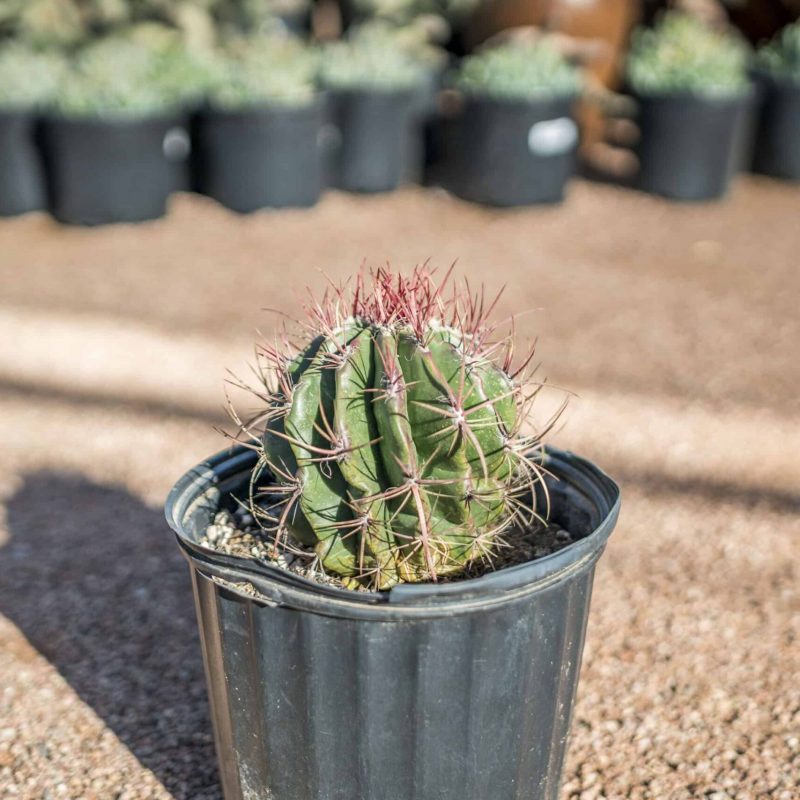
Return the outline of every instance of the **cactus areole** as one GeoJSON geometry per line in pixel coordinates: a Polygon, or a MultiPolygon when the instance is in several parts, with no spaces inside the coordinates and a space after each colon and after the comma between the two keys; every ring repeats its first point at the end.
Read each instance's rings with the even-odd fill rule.
{"type": "Polygon", "coordinates": [[[384,269],[361,274],[350,288],[329,289],[321,300],[309,303],[304,343],[298,347],[285,338],[260,348],[265,408],[254,423],[246,426],[260,457],[252,478],[251,509],[262,526],[271,529],[276,546],[313,548],[322,571],[340,577],[346,586],[386,589],[398,583],[432,581],[462,572],[474,559],[489,558],[502,541],[504,531],[537,518],[532,489],[542,478],[536,455],[540,433],[523,433],[536,387],[527,376],[532,350],[515,368],[513,331],[504,337],[488,319],[497,301],[487,302],[483,292],[452,286],[449,273],[437,284],[433,270],[420,266],[405,277],[384,269]],[[267,469],[274,480],[262,484],[267,469]]]}

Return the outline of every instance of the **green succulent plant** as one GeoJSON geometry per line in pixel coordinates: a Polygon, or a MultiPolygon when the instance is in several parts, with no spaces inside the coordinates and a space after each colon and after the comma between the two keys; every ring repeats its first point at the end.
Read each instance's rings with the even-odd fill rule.
{"type": "Polygon", "coordinates": [[[211,106],[224,110],[238,110],[265,104],[291,106],[303,106],[313,102],[317,93],[315,80],[318,62],[317,54],[298,40],[290,38],[255,37],[230,41],[214,60],[212,69],[214,76],[210,84],[208,95],[211,106]]]}
{"type": "Polygon", "coordinates": [[[354,0],[354,7],[360,16],[390,20],[395,23],[406,24],[422,16],[437,16],[451,26],[457,26],[466,20],[480,5],[481,0],[354,0]]]}
{"type": "Polygon", "coordinates": [[[448,60],[447,51],[431,41],[431,33],[424,21],[414,22],[407,25],[397,26],[385,20],[374,19],[351,27],[348,33],[348,39],[357,45],[385,49],[397,49],[401,51],[422,68],[435,71],[444,69],[448,60]]]}
{"type": "Polygon", "coordinates": [[[657,95],[683,93],[714,97],[741,95],[748,87],[747,63],[748,59],[748,47],[736,33],[714,30],[694,17],[678,12],[666,12],[653,28],[641,28],[635,31],[627,63],[627,80],[633,91],[643,95],[657,95]]]}
{"type": "Polygon", "coordinates": [[[18,39],[37,46],[56,47],[75,47],[88,45],[95,37],[123,33],[132,25],[147,23],[176,31],[188,45],[209,47],[232,31],[254,33],[271,29],[278,17],[307,9],[310,0],[0,0],[0,38],[7,37],[18,39]]]}
{"type": "Polygon", "coordinates": [[[99,41],[83,49],[75,58],[71,69],[64,74],[55,105],[64,116],[98,118],[129,118],[155,116],[173,113],[198,100],[205,91],[209,77],[202,58],[190,52],[179,43],[156,47],[147,46],[133,38],[114,36],[99,41]]]}
{"type": "Polygon", "coordinates": [[[782,29],[775,38],[758,49],[756,56],[756,63],[759,67],[776,76],[788,79],[800,83],[800,19],[798,21],[782,29]]]}
{"type": "Polygon", "coordinates": [[[255,488],[269,469],[271,484],[253,490],[252,513],[284,546],[312,549],[323,570],[344,580],[346,585],[383,589],[400,582],[433,581],[463,572],[470,563],[491,553],[504,532],[518,520],[536,516],[530,489],[542,478],[534,452],[542,443],[539,434],[522,434],[530,398],[523,377],[532,352],[515,371],[512,367],[513,339],[490,342],[497,328],[486,320],[495,303],[485,303],[483,293],[444,290],[427,268],[420,267],[404,278],[386,269],[360,276],[352,293],[337,289],[312,305],[305,343],[295,347],[287,343],[264,346],[264,391],[258,394],[266,408],[255,427],[246,426],[261,457],[252,477],[255,488]]]}
{"type": "Polygon", "coordinates": [[[513,42],[485,50],[463,59],[455,78],[455,85],[467,94],[522,101],[542,98],[572,96],[578,94],[583,84],[579,69],[570,63],[547,41],[540,40],[532,43],[513,42]]]}
{"type": "Polygon", "coordinates": [[[0,108],[18,110],[39,109],[49,104],[55,97],[66,62],[57,53],[34,51],[19,43],[10,43],[0,46],[0,108]]]}
{"type": "Polygon", "coordinates": [[[320,63],[320,80],[325,87],[333,89],[347,89],[362,88],[384,91],[411,89],[419,87],[425,80],[426,72],[423,66],[400,48],[388,48],[382,43],[367,41],[339,41],[327,45],[322,49],[320,63]]]}

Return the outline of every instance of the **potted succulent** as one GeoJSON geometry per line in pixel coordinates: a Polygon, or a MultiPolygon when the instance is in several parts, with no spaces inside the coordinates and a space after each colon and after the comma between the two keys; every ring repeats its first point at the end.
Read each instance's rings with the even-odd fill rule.
{"type": "Polygon", "coordinates": [[[327,45],[321,53],[320,79],[328,97],[328,117],[326,142],[329,182],[337,188],[357,192],[380,192],[394,190],[408,174],[417,171],[414,164],[409,164],[409,153],[415,152],[421,160],[422,146],[412,143],[412,137],[421,138],[421,126],[417,109],[425,77],[423,67],[400,48],[388,48],[375,42],[361,41],[341,41],[327,45]]]}
{"type": "Polygon", "coordinates": [[[572,110],[583,81],[580,72],[544,39],[533,42],[510,42],[464,58],[453,82],[463,97],[462,108],[449,123],[448,146],[443,167],[445,184],[460,197],[485,204],[507,206],[558,202],[563,199],[566,184],[575,172],[579,131],[572,110]]]}
{"type": "Polygon", "coordinates": [[[173,488],[165,512],[191,568],[225,797],[318,800],[326,798],[509,798],[549,800],[556,798],[578,677],[594,568],[617,519],[620,490],[602,471],[575,455],[544,447],[529,412],[538,387],[526,378],[530,356],[513,366],[513,339],[504,338],[487,318],[493,305],[481,295],[439,284],[425,267],[403,278],[386,269],[358,279],[349,292],[338,287],[311,305],[297,345],[283,339],[263,347],[263,377],[251,419],[240,421],[240,444],[191,469],[173,488]]]}
{"type": "Polygon", "coordinates": [[[52,215],[61,221],[76,224],[96,224],[143,221],[164,215],[167,199],[176,182],[174,159],[186,159],[186,146],[174,148],[176,135],[184,131],[186,106],[195,101],[200,87],[190,81],[192,75],[200,82],[200,74],[186,64],[190,57],[184,50],[152,48],[132,39],[112,37],[88,46],[75,57],[73,67],[65,73],[53,110],[43,123],[43,138],[50,185],[52,215]]]}
{"type": "Polygon", "coordinates": [[[279,41],[255,39],[229,47],[217,58],[206,107],[198,116],[196,130],[198,184],[201,191],[236,211],[251,212],[265,207],[310,206],[317,202],[322,186],[322,164],[319,137],[322,121],[322,104],[315,86],[316,59],[304,45],[291,38],[279,41]]]}
{"type": "Polygon", "coordinates": [[[800,21],[785,27],[775,39],[757,50],[754,74],[760,90],[760,112],[754,152],[753,167],[755,171],[775,177],[796,181],[800,180],[800,21]]]}
{"type": "Polygon", "coordinates": [[[408,138],[407,166],[404,172],[404,179],[411,182],[421,182],[424,178],[424,168],[437,160],[439,147],[437,136],[439,113],[438,101],[450,60],[449,54],[434,41],[443,34],[435,20],[418,19],[406,25],[398,26],[381,19],[375,19],[352,27],[348,33],[348,39],[359,43],[386,49],[398,49],[403,52],[420,68],[421,78],[414,100],[412,112],[419,121],[422,132],[421,136],[413,135],[408,138]]]}
{"type": "Polygon", "coordinates": [[[20,44],[9,43],[0,47],[0,216],[10,216],[47,208],[45,176],[40,154],[36,141],[36,127],[41,110],[53,99],[63,67],[63,60],[55,54],[34,51],[20,44]]]}
{"type": "Polygon", "coordinates": [[[645,191],[684,201],[715,199],[726,194],[732,177],[740,165],[747,114],[753,96],[747,72],[747,48],[735,34],[712,29],[694,17],[678,12],[666,12],[653,28],[635,30],[627,64],[627,83],[637,102],[640,137],[635,151],[639,161],[638,186],[645,191]]]}

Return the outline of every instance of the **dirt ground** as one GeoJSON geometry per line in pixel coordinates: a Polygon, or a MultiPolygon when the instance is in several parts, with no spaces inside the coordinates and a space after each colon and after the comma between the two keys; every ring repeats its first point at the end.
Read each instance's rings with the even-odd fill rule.
{"type": "MultiPolygon", "coordinates": [[[[622,519],[599,566],[563,798],[742,799],[800,799],[800,357],[799,189],[764,180],[745,179],[725,204],[680,207],[611,187],[578,182],[564,208],[495,212],[466,205],[437,192],[409,189],[377,199],[330,194],[316,209],[235,217],[202,198],[177,197],[167,220],[136,227],[70,231],[39,216],[0,222],[0,702],[0,796],[25,800],[220,800],[188,575],[162,519],[160,504],[178,474],[225,444],[212,427],[222,422],[224,368],[245,371],[257,327],[268,333],[276,322],[266,307],[296,313],[304,286],[343,276],[363,262],[404,266],[427,259],[505,291],[498,313],[518,313],[521,336],[538,336],[543,375],[576,394],[553,441],[593,458],[622,482],[624,497],[622,519]]],[[[561,399],[555,389],[542,403],[542,419],[561,399]]]]}

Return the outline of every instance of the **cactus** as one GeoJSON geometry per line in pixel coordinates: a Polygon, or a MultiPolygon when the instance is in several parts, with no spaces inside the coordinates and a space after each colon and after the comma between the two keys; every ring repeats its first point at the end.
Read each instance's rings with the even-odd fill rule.
{"type": "Polygon", "coordinates": [[[458,88],[467,94],[521,101],[552,97],[577,96],[582,88],[582,78],[579,69],[565,59],[552,44],[543,40],[532,42],[511,42],[492,48],[486,49],[463,59],[455,81],[458,88]]]}
{"type": "Polygon", "coordinates": [[[316,86],[317,52],[297,38],[272,36],[230,38],[210,63],[211,79],[209,83],[208,99],[211,106],[220,110],[232,111],[265,105],[291,107],[302,107],[313,103],[317,94],[316,86]]]}
{"type": "Polygon", "coordinates": [[[673,11],[662,14],[654,28],[639,28],[634,32],[627,62],[627,80],[633,90],[641,95],[659,95],[675,93],[689,93],[707,97],[736,96],[745,92],[748,86],[747,63],[749,54],[747,45],[737,32],[716,30],[699,20],[682,12],[673,11]]]}
{"type": "Polygon", "coordinates": [[[777,77],[800,83],[800,20],[785,27],[769,42],[761,46],[757,52],[756,65],[777,77]]]}
{"type": "Polygon", "coordinates": [[[418,88],[424,85],[426,72],[422,64],[408,52],[396,46],[391,48],[372,40],[355,39],[350,41],[337,41],[326,44],[321,50],[320,73],[321,84],[330,89],[342,89],[365,88],[381,91],[403,90],[418,88]]]}
{"type": "Polygon", "coordinates": [[[312,548],[323,571],[341,577],[347,585],[384,589],[400,582],[433,581],[463,572],[473,560],[490,556],[508,527],[536,513],[531,490],[542,474],[532,453],[540,445],[540,434],[522,435],[531,396],[523,379],[533,352],[512,372],[513,336],[491,342],[497,328],[486,321],[494,305],[470,290],[446,292],[426,267],[419,267],[408,277],[397,276],[387,269],[360,275],[352,292],[337,289],[311,305],[305,344],[295,350],[286,341],[262,347],[264,390],[259,396],[266,404],[259,428],[245,425],[261,458],[253,475],[252,512],[280,545],[312,548]],[[266,467],[275,481],[261,491],[257,488],[266,467]]]}
{"type": "Polygon", "coordinates": [[[41,109],[47,107],[56,94],[61,76],[66,66],[64,60],[56,53],[34,51],[22,44],[14,42],[0,45],[0,109],[21,111],[41,109]]]}

